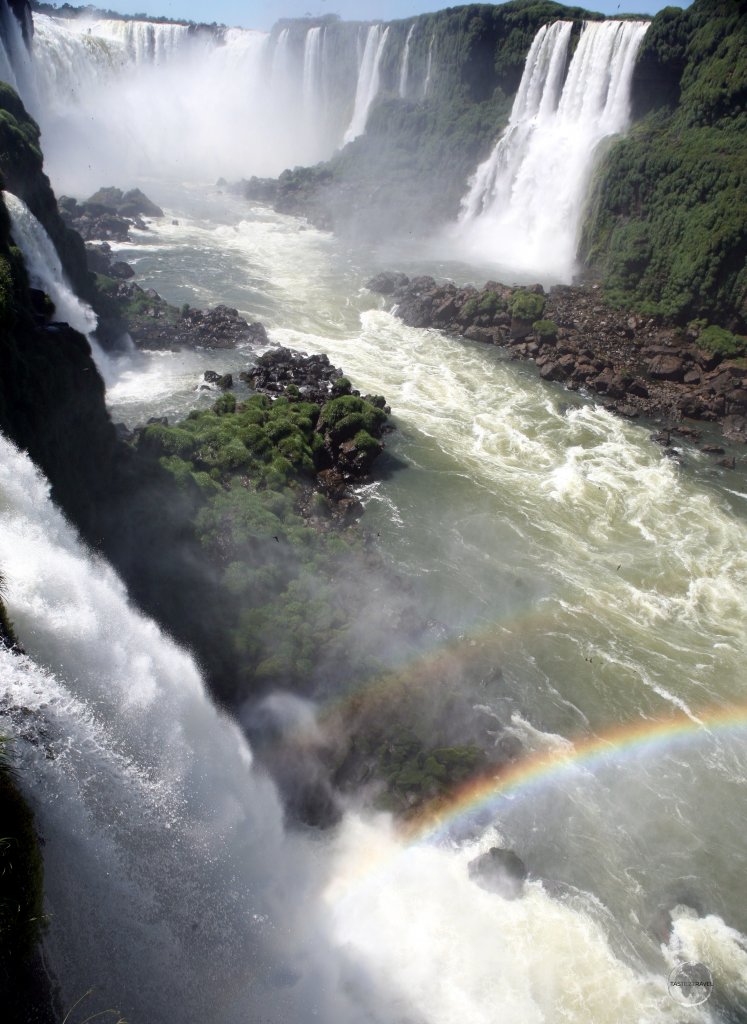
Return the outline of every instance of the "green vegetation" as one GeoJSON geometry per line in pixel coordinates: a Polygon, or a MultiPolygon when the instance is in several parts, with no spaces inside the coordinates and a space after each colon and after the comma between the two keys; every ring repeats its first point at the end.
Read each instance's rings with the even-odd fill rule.
{"type": "Polygon", "coordinates": [[[654,20],[644,41],[637,70],[636,111],[644,116],[627,137],[612,144],[596,176],[581,246],[582,257],[601,275],[610,302],[672,317],[682,322],[695,316],[726,322],[743,319],[747,311],[747,79],[747,21],[739,4],[696,0],[688,10],[665,9],[654,20]]]}
{"type": "Polygon", "coordinates": [[[351,673],[366,673],[379,667],[367,654],[356,660],[347,641],[355,604],[355,553],[361,542],[355,535],[329,529],[330,504],[322,494],[310,494],[317,472],[330,466],[336,445],[350,441],[355,449],[372,455],[381,449],[377,436],[388,418],[382,410],[355,395],[343,394],[321,405],[297,399],[297,388],[290,388],[274,401],[260,394],[237,404],[234,394],[226,393],[207,411],[195,411],[174,427],[154,422],[141,432],[136,445],[141,456],[158,462],[176,484],[191,508],[190,520],[202,553],[218,577],[218,600],[220,607],[220,643],[227,645],[238,668],[231,682],[235,692],[222,694],[229,701],[264,685],[284,685],[303,691],[311,688],[321,665],[338,663],[351,673]],[[302,507],[316,529],[311,528],[300,513],[302,507]]]}
{"type": "MultiPolygon", "coordinates": [[[[470,175],[488,154],[506,124],[532,40],[540,26],[560,18],[580,20],[599,17],[576,7],[570,8],[545,0],[512,0],[501,5],[471,4],[420,16],[410,41],[408,90],[404,100],[399,94],[402,50],[414,18],[391,22],[380,68],[381,90],[370,112],[365,134],[346,146],[326,164],[285,172],[278,181],[276,192],[265,182],[266,197],[281,209],[308,214],[316,223],[340,231],[377,237],[426,231],[456,215],[470,175]],[[425,91],[429,53],[434,72],[425,91]]],[[[327,27],[327,45],[334,47],[337,36],[358,29],[342,24],[327,27]]]]}
{"type": "Polygon", "coordinates": [[[545,302],[544,296],[540,294],[522,289],[516,289],[512,295],[510,303],[510,310],[513,316],[518,319],[528,321],[533,323],[539,321],[544,310],[545,302]]]}
{"type": "Polygon", "coordinates": [[[559,328],[553,321],[543,320],[537,320],[532,325],[534,333],[541,339],[548,339],[556,338],[558,333],[559,328]]]}
{"type": "Polygon", "coordinates": [[[736,357],[743,356],[747,350],[747,338],[735,335],[724,329],[714,325],[705,328],[700,334],[698,340],[699,346],[707,351],[729,357],[736,357]]]}
{"type": "Polygon", "coordinates": [[[379,806],[383,809],[396,811],[446,793],[476,773],[486,762],[485,752],[475,745],[428,748],[412,733],[406,730],[401,730],[381,744],[375,752],[378,771],[386,782],[386,792],[378,799],[379,806]]]}
{"type": "Polygon", "coordinates": [[[491,318],[497,313],[506,310],[507,306],[506,302],[496,291],[487,290],[468,299],[460,311],[460,318],[465,322],[469,322],[478,317],[483,316],[491,318]]]}

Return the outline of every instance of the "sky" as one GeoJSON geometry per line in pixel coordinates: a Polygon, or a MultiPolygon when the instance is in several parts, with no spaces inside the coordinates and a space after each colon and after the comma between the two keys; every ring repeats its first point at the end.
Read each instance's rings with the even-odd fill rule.
{"type": "MultiPolygon", "coordinates": [[[[456,0],[347,0],[247,0],[90,0],[96,6],[112,9],[124,14],[145,13],[149,15],[209,23],[214,21],[228,25],[268,30],[279,18],[313,16],[334,13],[346,20],[393,20],[462,4],[456,0]]],[[[689,6],[686,0],[587,0],[576,0],[576,4],[610,15],[617,13],[654,13],[666,6],[689,6]]],[[[74,4],[82,4],[86,0],[69,0],[74,4]]]]}

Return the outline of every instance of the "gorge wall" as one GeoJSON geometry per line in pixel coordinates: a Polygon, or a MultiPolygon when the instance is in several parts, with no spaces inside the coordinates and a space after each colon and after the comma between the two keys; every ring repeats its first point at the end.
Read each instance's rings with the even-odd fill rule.
{"type": "Polygon", "coordinates": [[[733,329],[744,330],[747,311],[747,182],[745,178],[747,163],[747,5],[739,0],[696,0],[687,10],[665,9],[654,19],[643,44],[633,83],[635,126],[628,136],[615,142],[601,160],[590,198],[581,254],[588,267],[603,280],[608,296],[616,303],[684,319],[698,317],[713,319],[733,329]]]}

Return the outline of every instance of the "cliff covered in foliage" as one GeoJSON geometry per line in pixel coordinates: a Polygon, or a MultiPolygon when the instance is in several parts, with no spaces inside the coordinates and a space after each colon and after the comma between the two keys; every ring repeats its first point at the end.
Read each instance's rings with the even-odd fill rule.
{"type": "MultiPolygon", "coordinates": [[[[254,179],[244,185],[249,197],[271,199],[280,210],[308,215],[315,223],[350,235],[380,238],[389,235],[424,234],[436,224],[455,218],[470,175],[489,152],[507,122],[532,40],[541,26],[560,18],[577,20],[577,34],[582,20],[601,18],[578,7],[566,7],[549,0],[512,0],[502,5],[472,4],[389,23],[387,41],[381,57],[379,93],[371,108],[364,133],[336,153],[331,160],[316,167],[284,171],[277,183],[254,179]],[[408,74],[404,74],[406,47],[408,74]]],[[[331,24],[327,32],[351,31],[356,26],[331,24]]]]}
{"type": "Polygon", "coordinates": [[[628,136],[612,144],[598,167],[580,252],[590,269],[602,278],[608,298],[615,303],[684,320],[695,318],[714,320],[736,330],[744,330],[747,313],[747,117],[747,4],[742,0],[696,0],[686,11],[668,7],[656,16],[646,36],[635,72],[633,98],[636,122],[628,136]]]}

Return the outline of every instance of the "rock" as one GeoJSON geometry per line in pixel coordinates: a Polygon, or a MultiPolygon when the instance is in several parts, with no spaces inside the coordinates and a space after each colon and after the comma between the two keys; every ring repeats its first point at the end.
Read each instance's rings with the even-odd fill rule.
{"type": "Polygon", "coordinates": [[[654,356],[650,361],[647,367],[648,372],[653,378],[662,380],[677,381],[682,380],[684,373],[683,362],[681,358],[675,355],[661,353],[654,356]]]}
{"type": "Polygon", "coordinates": [[[342,371],[332,365],[327,356],[319,354],[312,355],[296,352],[285,347],[278,347],[267,351],[258,358],[255,366],[249,371],[248,382],[254,390],[274,395],[283,392],[288,385],[294,385],[305,399],[323,404],[331,396],[334,382],[343,377],[342,371]]]}
{"type": "Polygon", "coordinates": [[[186,309],[173,330],[174,338],[180,345],[218,349],[232,349],[240,345],[263,345],[269,341],[263,324],[257,322],[249,324],[239,315],[237,310],[220,304],[211,310],[186,309]]]}
{"type": "Polygon", "coordinates": [[[125,280],[134,277],[135,273],[130,265],[123,261],[115,261],[110,265],[108,274],[116,279],[125,280]]]}
{"type": "Polygon", "coordinates": [[[557,360],[549,360],[540,368],[540,375],[544,380],[555,381],[559,381],[565,378],[565,372],[557,360]]]}
{"type": "Polygon", "coordinates": [[[135,216],[140,215],[157,218],[165,216],[163,210],[149,199],[140,189],[136,188],[126,192],[117,208],[117,212],[121,215],[128,216],[135,216]]]}
{"type": "Polygon", "coordinates": [[[533,333],[533,321],[516,317],[512,317],[510,327],[510,335],[512,339],[523,339],[533,333]]]}
{"type": "Polygon", "coordinates": [[[722,424],[724,436],[728,439],[743,442],[747,441],[747,417],[744,415],[727,415],[722,424]]]}
{"type": "Polygon", "coordinates": [[[227,390],[233,388],[233,377],[231,373],[226,373],[226,374],[219,376],[215,383],[219,388],[223,390],[227,390]]]}
{"type": "Polygon", "coordinates": [[[494,847],[469,863],[468,868],[469,874],[481,887],[506,899],[513,900],[522,894],[524,883],[528,874],[525,863],[511,850],[494,847]]]}
{"type": "Polygon", "coordinates": [[[375,292],[379,294],[388,295],[409,285],[411,280],[403,273],[391,272],[382,272],[367,282],[365,286],[368,290],[375,292]]]}
{"type": "Polygon", "coordinates": [[[221,379],[221,375],[215,371],[211,370],[206,370],[203,375],[204,381],[211,384],[217,384],[220,379],[221,379]]]}

